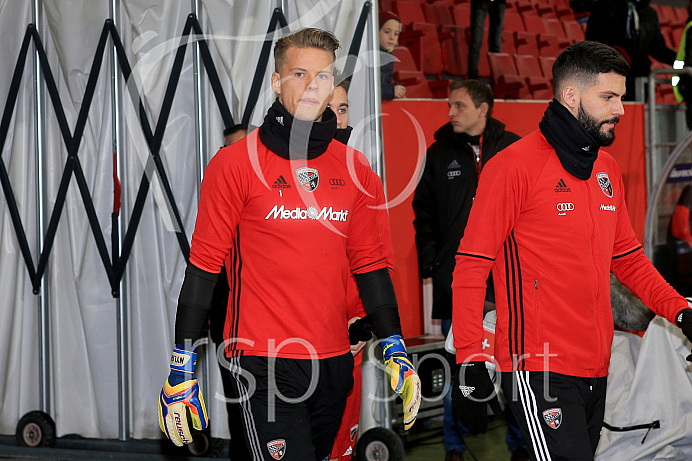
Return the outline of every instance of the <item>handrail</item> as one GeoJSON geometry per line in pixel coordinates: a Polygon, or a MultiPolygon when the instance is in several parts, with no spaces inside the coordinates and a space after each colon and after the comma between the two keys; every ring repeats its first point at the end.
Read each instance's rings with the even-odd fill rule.
{"type": "Polygon", "coordinates": [[[681,69],[665,68],[655,69],[651,71],[648,77],[648,85],[647,89],[648,95],[648,101],[647,99],[649,117],[647,127],[648,144],[647,153],[647,197],[650,197],[653,191],[654,183],[653,179],[655,175],[654,166],[654,156],[655,150],[658,144],[657,141],[656,124],[657,120],[656,109],[656,98],[655,83],[665,83],[670,84],[670,79],[657,79],[656,77],[660,75],[678,75],[683,74],[692,76],[692,68],[685,67],[681,69]]]}
{"type": "Polygon", "coordinates": [[[656,100],[655,83],[670,83],[670,79],[656,79],[658,75],[684,74],[692,76],[692,67],[684,67],[680,69],[664,68],[653,70],[648,77],[648,112],[649,116],[647,127],[648,142],[647,157],[647,208],[645,222],[644,245],[645,254],[652,258],[652,244],[654,220],[654,208],[660,197],[660,185],[666,181],[681,151],[685,149],[692,140],[692,132],[688,133],[673,151],[662,168],[657,178],[654,180],[655,173],[654,168],[654,157],[656,146],[658,146],[656,128],[657,117],[656,112],[656,100]]]}

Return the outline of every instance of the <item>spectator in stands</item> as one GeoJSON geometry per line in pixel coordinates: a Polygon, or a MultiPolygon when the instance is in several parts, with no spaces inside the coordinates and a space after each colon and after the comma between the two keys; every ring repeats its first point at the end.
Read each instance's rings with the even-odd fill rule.
{"type": "Polygon", "coordinates": [[[480,51],[484,36],[484,27],[486,19],[489,15],[489,33],[488,37],[489,51],[496,53],[501,51],[502,34],[504,17],[506,5],[506,0],[472,0],[471,5],[471,40],[469,48],[468,61],[468,79],[478,79],[478,68],[480,56],[480,51]]]}
{"type": "Polygon", "coordinates": [[[406,88],[402,85],[393,82],[394,66],[394,59],[391,53],[397,45],[399,35],[401,31],[401,21],[392,11],[383,11],[379,13],[379,22],[380,28],[379,35],[379,39],[381,55],[381,84],[382,100],[400,99],[405,97],[406,93],[406,88]]]}
{"type": "MultiPolygon", "coordinates": [[[[488,84],[474,80],[454,81],[450,84],[449,109],[448,115],[451,120],[435,133],[435,142],[428,148],[425,168],[415,192],[413,203],[417,250],[421,278],[433,278],[433,318],[440,319],[443,333],[447,337],[452,323],[452,275],[455,264],[455,255],[466,225],[475,194],[480,174],[487,161],[500,151],[519,139],[518,135],[505,130],[505,125],[491,116],[494,103],[493,91],[488,84]]],[[[468,433],[452,410],[450,392],[444,398],[443,442],[447,461],[463,459],[465,448],[464,436],[468,433]]],[[[513,452],[512,460],[529,460],[526,445],[518,426],[510,415],[506,440],[509,450],[513,452]]],[[[487,300],[495,301],[490,285],[487,300]]]]}
{"type": "Polygon", "coordinates": [[[649,56],[665,64],[672,66],[675,60],[676,52],[668,47],[661,32],[661,28],[657,13],[650,5],[650,0],[600,0],[592,4],[585,34],[586,40],[598,41],[614,47],[623,54],[630,64],[631,69],[627,77],[627,91],[625,99],[630,100],[635,100],[635,78],[640,77],[647,77],[651,70],[651,61],[649,56]]]}
{"type": "MultiPolygon", "coordinates": [[[[687,7],[689,17],[680,42],[678,52],[676,58],[675,68],[685,67],[692,68],[692,33],[689,32],[692,25],[692,0],[688,0],[687,7]]],[[[687,74],[681,74],[677,83],[673,87],[677,102],[680,103],[685,102],[686,106],[686,122],[688,129],[692,129],[692,76],[687,74]]]]}

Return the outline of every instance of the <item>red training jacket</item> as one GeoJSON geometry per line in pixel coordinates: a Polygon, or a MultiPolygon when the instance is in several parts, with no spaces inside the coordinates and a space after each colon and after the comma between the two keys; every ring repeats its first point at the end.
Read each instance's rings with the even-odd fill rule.
{"type": "Polygon", "coordinates": [[[457,362],[481,360],[483,332],[482,323],[483,304],[487,276],[492,266],[495,286],[497,314],[495,356],[501,370],[549,371],[579,377],[603,377],[608,373],[613,331],[609,277],[610,271],[655,312],[673,322],[677,313],[688,306],[686,301],[664,280],[646,257],[629,220],[620,170],[614,158],[600,149],[589,180],[579,180],[563,168],[555,152],[540,131],[537,130],[502,151],[488,163],[482,175],[465,234],[458,249],[453,280],[454,315],[453,324],[457,362]]]}
{"type": "Polygon", "coordinates": [[[375,197],[383,197],[382,184],[362,154],[336,141],[331,142],[325,153],[312,160],[287,160],[270,151],[260,141],[256,130],[241,141],[219,151],[207,167],[201,188],[199,209],[190,252],[190,262],[204,271],[218,273],[225,261],[231,289],[224,331],[225,340],[237,340],[227,345],[227,356],[252,355],[303,359],[332,357],[349,352],[347,321],[353,290],[352,273],[364,273],[388,267],[384,238],[390,234],[381,230],[382,222],[375,197]]]}

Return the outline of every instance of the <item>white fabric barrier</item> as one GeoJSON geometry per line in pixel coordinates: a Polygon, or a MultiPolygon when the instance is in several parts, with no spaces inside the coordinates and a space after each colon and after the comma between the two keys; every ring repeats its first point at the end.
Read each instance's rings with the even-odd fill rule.
{"type": "Polygon", "coordinates": [[[660,421],[660,429],[642,429],[623,432],[616,432],[603,429],[596,457],[596,461],[647,460],[692,460],[692,364],[685,359],[690,353],[690,345],[678,327],[658,316],[650,324],[643,338],[627,333],[615,332],[608,382],[605,422],[614,427],[626,427],[660,421]]]}
{"type": "MultiPolygon", "coordinates": [[[[118,393],[116,304],[94,242],[76,182],[72,179],[43,282],[50,320],[51,416],[55,419],[58,436],[73,433],[87,437],[118,438],[118,393]]],[[[185,266],[158,180],[152,175],[152,184],[125,273],[122,297],[129,315],[130,436],[136,438],[160,438],[155,402],[168,371],[176,304],[185,266]]],[[[20,416],[39,408],[38,323],[39,298],[34,294],[10,218],[4,194],[0,196],[0,392],[0,434],[13,434],[20,416]]],[[[47,225],[68,154],[46,93],[43,118],[36,123],[32,43],[9,133],[2,151],[35,264],[39,256],[36,206],[42,201],[47,225]],[[42,197],[37,194],[36,132],[43,138],[42,197]]],[[[202,162],[206,164],[223,142],[223,125],[211,88],[206,84],[201,102],[195,98],[193,44],[189,43],[178,87],[160,152],[189,241],[194,227],[200,173],[195,151],[201,135],[209,146],[202,162]],[[205,131],[199,134],[196,113],[202,107],[205,131]]],[[[118,1],[117,27],[133,70],[132,83],[143,98],[151,126],[155,130],[175,53],[192,3],[160,0],[118,1]]],[[[277,1],[200,0],[197,13],[236,123],[241,120],[267,27],[277,1]]],[[[109,14],[110,0],[42,0],[39,29],[70,129],[74,129],[101,30],[109,14]]],[[[78,155],[109,250],[113,202],[113,121],[110,50],[106,54],[78,155]]],[[[303,0],[289,3],[287,14],[290,31],[305,26],[333,29],[342,43],[338,61],[343,64],[364,0],[303,0]]],[[[121,217],[128,223],[149,151],[139,124],[138,111],[124,91],[121,122],[124,142],[116,148],[121,159],[122,204],[121,217]]],[[[0,73],[0,104],[4,109],[14,68],[27,25],[34,22],[33,0],[0,2],[0,27],[4,35],[0,58],[5,65],[0,73]]],[[[353,147],[363,148],[362,126],[369,96],[362,59],[352,82],[350,117],[355,127],[353,147]]],[[[212,396],[222,392],[218,370],[213,363],[207,401],[213,422],[212,437],[228,437],[224,403],[212,396]]],[[[258,126],[275,95],[269,91],[269,77],[273,71],[273,58],[266,71],[264,88],[250,122],[258,126]]]]}

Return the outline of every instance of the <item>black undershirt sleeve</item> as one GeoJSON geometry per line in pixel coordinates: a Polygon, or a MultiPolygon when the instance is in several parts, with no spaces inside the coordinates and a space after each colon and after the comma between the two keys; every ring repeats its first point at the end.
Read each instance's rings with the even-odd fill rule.
{"type": "Polygon", "coordinates": [[[210,273],[198,268],[192,264],[188,264],[179,297],[175,325],[175,343],[183,346],[186,342],[193,343],[202,336],[209,315],[212,297],[217,280],[218,274],[210,273]]]}
{"type": "Polygon", "coordinates": [[[402,333],[396,296],[388,268],[378,270],[355,275],[364,307],[367,312],[372,324],[372,330],[376,337],[381,339],[386,338],[392,335],[401,335],[402,333]]]}

